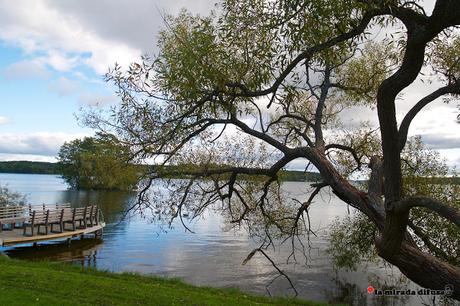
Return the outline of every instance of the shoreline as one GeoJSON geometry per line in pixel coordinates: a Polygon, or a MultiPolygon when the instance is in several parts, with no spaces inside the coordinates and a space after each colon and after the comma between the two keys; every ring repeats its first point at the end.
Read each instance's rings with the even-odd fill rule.
{"type": "Polygon", "coordinates": [[[170,279],[153,276],[146,276],[130,273],[117,273],[79,267],[71,264],[48,262],[33,262],[11,259],[0,255],[0,303],[12,305],[120,305],[275,305],[329,305],[326,303],[309,301],[291,298],[272,298],[245,293],[236,289],[228,288],[224,289],[194,286],[177,279],[170,279]]]}

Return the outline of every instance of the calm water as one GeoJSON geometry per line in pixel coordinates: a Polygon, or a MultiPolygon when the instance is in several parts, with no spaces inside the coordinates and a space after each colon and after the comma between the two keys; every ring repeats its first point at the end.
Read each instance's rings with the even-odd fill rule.
{"type": "MultiPolygon", "coordinates": [[[[74,206],[83,205],[88,202],[96,202],[101,206],[107,225],[104,231],[103,240],[90,239],[74,240],[70,246],[62,242],[43,244],[36,248],[26,245],[21,247],[0,249],[11,257],[30,260],[43,260],[62,261],[114,271],[133,271],[141,273],[177,277],[194,284],[221,287],[237,287],[249,292],[268,295],[267,286],[277,275],[270,263],[261,256],[257,255],[243,267],[242,262],[255,245],[247,236],[245,232],[227,232],[222,229],[222,217],[210,211],[200,220],[191,225],[196,234],[185,232],[179,223],[165,234],[158,226],[139,216],[135,216],[121,222],[124,211],[133,199],[134,194],[118,192],[70,191],[59,176],[45,175],[0,174],[0,184],[27,195],[27,201],[33,204],[71,202],[74,206]]],[[[317,233],[317,237],[312,237],[312,245],[307,264],[301,260],[296,264],[285,264],[290,250],[282,247],[271,253],[275,260],[290,276],[299,292],[299,297],[330,302],[344,302],[356,305],[419,305],[423,302],[432,305],[431,301],[426,298],[422,300],[418,297],[407,299],[388,298],[384,300],[367,294],[366,288],[371,285],[378,289],[393,285],[398,289],[419,288],[403,278],[397,270],[373,264],[363,264],[357,272],[335,271],[325,251],[328,245],[326,228],[338,216],[347,214],[347,208],[336,198],[324,192],[311,207],[309,212],[313,228],[317,233]]],[[[301,200],[307,200],[306,183],[289,182],[284,184],[284,189],[301,200]]],[[[291,296],[292,292],[284,279],[279,278],[270,285],[269,290],[272,295],[291,296]]]]}

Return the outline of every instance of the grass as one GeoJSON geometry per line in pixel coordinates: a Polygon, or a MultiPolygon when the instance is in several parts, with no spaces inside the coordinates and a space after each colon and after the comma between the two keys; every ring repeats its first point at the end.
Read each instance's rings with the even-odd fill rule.
{"type": "Polygon", "coordinates": [[[234,289],[219,289],[204,287],[198,287],[186,284],[179,280],[175,280],[124,273],[123,274],[87,269],[67,264],[43,262],[29,262],[9,259],[0,255],[0,305],[7,305],[161,305],[315,305],[328,305],[323,303],[311,302],[297,299],[271,298],[246,294],[234,289]]]}

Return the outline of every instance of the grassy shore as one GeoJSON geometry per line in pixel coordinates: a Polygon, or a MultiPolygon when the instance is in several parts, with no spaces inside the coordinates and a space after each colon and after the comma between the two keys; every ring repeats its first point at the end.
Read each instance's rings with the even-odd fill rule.
{"type": "Polygon", "coordinates": [[[7,305],[160,305],[327,305],[325,304],[295,299],[274,299],[246,294],[234,289],[220,289],[191,286],[180,281],[155,277],[150,277],[133,274],[122,274],[83,269],[79,267],[66,264],[52,263],[39,263],[14,260],[0,256],[0,305],[7,305]]]}

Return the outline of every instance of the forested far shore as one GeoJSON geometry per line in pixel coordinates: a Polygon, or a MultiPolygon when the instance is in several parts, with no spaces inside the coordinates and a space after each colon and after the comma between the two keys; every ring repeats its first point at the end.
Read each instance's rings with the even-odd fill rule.
{"type": "Polygon", "coordinates": [[[25,161],[2,161],[0,164],[0,173],[9,173],[30,174],[61,174],[58,163],[45,162],[25,161]]]}
{"type": "MultiPolygon", "coordinates": [[[[26,161],[0,161],[0,173],[36,174],[53,174],[58,175],[62,174],[61,170],[58,163],[26,161]]],[[[281,171],[280,180],[283,181],[295,181],[299,182],[306,181],[317,181],[321,180],[320,174],[316,172],[292,170],[281,171]]],[[[431,181],[436,184],[444,184],[448,183],[453,184],[460,184],[460,177],[433,177],[431,178],[423,178],[431,181]]]]}
{"type": "MultiPolygon", "coordinates": [[[[58,175],[62,174],[61,170],[58,163],[45,162],[23,161],[0,161],[0,173],[7,173],[30,174],[53,174],[58,175]]],[[[280,179],[283,181],[317,181],[321,179],[319,173],[314,172],[310,172],[290,170],[286,170],[281,172],[280,179]]]]}

